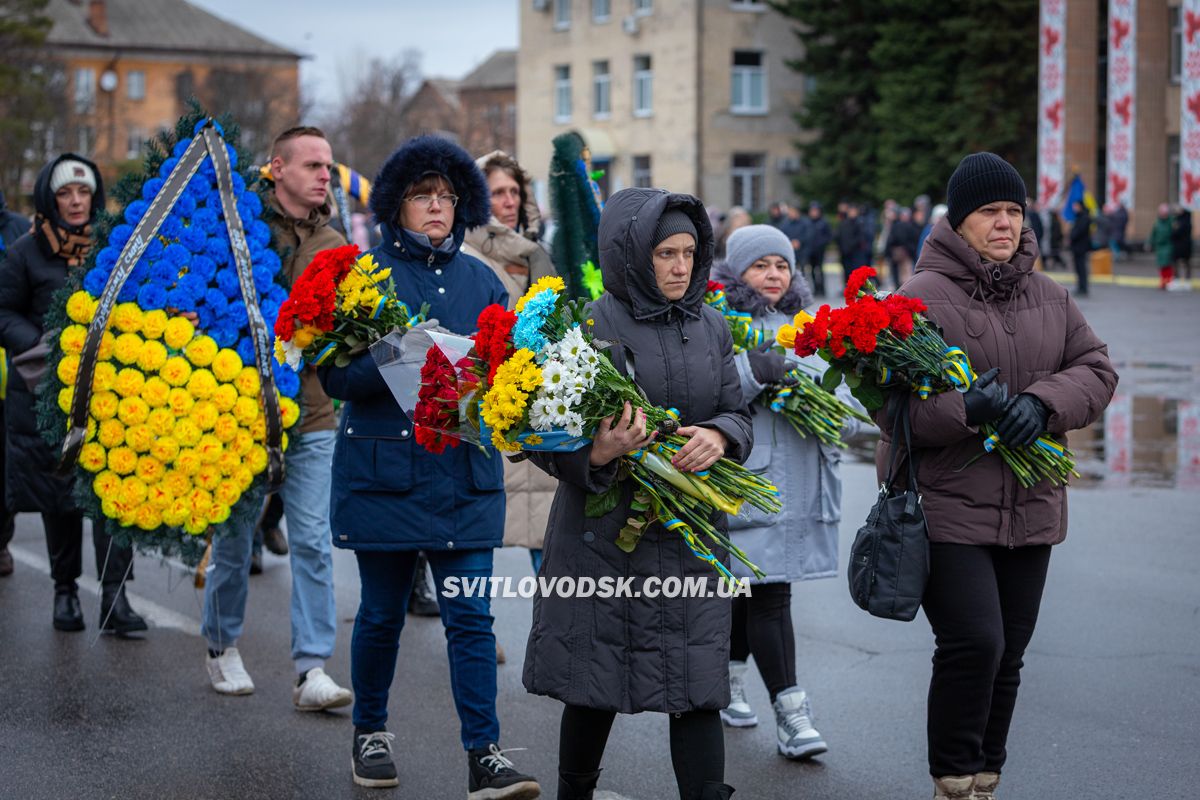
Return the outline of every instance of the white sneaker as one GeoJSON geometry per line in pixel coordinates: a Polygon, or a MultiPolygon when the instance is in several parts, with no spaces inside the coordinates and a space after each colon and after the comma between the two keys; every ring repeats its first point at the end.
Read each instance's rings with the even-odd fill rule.
{"type": "Polygon", "coordinates": [[[777,695],[774,705],[777,727],[777,743],[779,752],[787,758],[796,759],[805,759],[826,752],[828,748],[824,740],[812,725],[812,715],[809,700],[805,691],[798,687],[791,687],[777,695]]]}
{"type": "Polygon", "coordinates": [[[720,711],[721,718],[725,725],[732,727],[751,727],[758,725],[758,717],[746,699],[744,681],[748,666],[745,661],[730,661],[729,666],[731,700],[728,706],[720,711]]]}
{"type": "Polygon", "coordinates": [[[228,647],[219,657],[206,656],[206,664],[211,684],[218,693],[233,695],[247,695],[253,693],[255,687],[244,667],[239,653],[236,647],[228,647]]]}
{"type": "Polygon", "coordinates": [[[352,694],[350,690],[339,686],[325,673],[323,669],[318,667],[307,671],[305,681],[293,689],[293,701],[296,708],[301,711],[318,711],[347,706],[352,703],[352,694]]]}

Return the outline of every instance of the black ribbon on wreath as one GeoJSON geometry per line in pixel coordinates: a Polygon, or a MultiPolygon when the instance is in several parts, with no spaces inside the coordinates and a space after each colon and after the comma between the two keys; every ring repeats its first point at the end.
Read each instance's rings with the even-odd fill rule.
{"type": "Polygon", "coordinates": [[[137,225],[120,254],[101,295],[82,350],[69,417],[69,430],[64,440],[58,467],[64,474],[74,468],[86,439],[88,415],[99,348],[119,293],[141,257],[206,157],[211,157],[216,176],[218,190],[255,351],[255,365],[260,377],[260,401],[264,410],[268,459],[266,483],[268,493],[277,491],[285,477],[282,443],[283,428],[280,404],[276,395],[272,367],[272,337],[262,316],[254,283],[250,255],[234,194],[229,157],[224,141],[212,117],[204,121],[137,225]]]}

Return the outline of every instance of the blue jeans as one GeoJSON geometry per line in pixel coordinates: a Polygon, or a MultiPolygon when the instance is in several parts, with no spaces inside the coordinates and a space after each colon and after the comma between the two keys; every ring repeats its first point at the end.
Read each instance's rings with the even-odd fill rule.
{"type": "Polygon", "coordinates": [[[543,550],[539,548],[530,548],[529,552],[532,568],[534,573],[537,574],[540,570],[541,565],[543,561],[543,550]]]}
{"type": "MultiPolygon", "coordinates": [[[[287,477],[280,491],[284,502],[292,579],[291,603],[292,657],[299,672],[321,665],[334,651],[336,624],[329,516],[331,463],[336,431],[315,431],[295,437],[286,454],[287,477]]],[[[214,540],[206,586],[201,631],[213,649],[219,650],[236,644],[242,633],[254,527],[252,522],[231,536],[214,540]]]]}
{"type": "MultiPolygon", "coordinates": [[[[446,577],[491,577],[493,568],[493,549],[454,551],[424,551],[433,574],[446,639],[452,692],[460,722],[462,744],[466,750],[481,748],[499,740],[499,724],[496,712],[496,648],[489,597],[444,596],[442,590],[446,577]]],[[[400,634],[405,623],[407,604],[413,581],[417,551],[361,551],[356,551],[361,583],[361,599],[351,643],[351,673],[354,696],[353,720],[356,727],[371,731],[386,730],[388,694],[395,674],[400,634]]]]}

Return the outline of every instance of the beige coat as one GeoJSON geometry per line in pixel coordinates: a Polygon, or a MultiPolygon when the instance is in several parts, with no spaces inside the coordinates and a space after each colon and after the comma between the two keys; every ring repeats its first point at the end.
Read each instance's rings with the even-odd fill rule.
{"type": "MultiPolygon", "coordinates": [[[[529,178],[526,173],[523,178],[523,231],[512,230],[493,216],[488,224],[467,230],[462,251],[482,261],[489,266],[505,286],[509,296],[509,310],[524,295],[532,281],[556,273],[548,253],[536,240],[540,225],[540,217],[529,178]],[[509,264],[527,268],[528,274],[512,274],[506,268],[509,264]]],[[[517,462],[505,461],[506,518],[504,545],[541,549],[551,506],[559,482],[523,459],[517,462]]],[[[489,162],[504,153],[497,151],[479,158],[476,163],[485,173],[489,162]]]]}

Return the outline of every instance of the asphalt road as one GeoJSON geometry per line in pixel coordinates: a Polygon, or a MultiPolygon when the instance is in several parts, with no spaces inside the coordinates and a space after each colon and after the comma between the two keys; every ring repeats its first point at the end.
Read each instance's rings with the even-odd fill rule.
{"type": "MultiPolygon", "coordinates": [[[[52,591],[39,518],[22,514],[13,546],[17,572],[0,583],[0,798],[459,798],[465,794],[466,770],[450,693],[442,629],[437,619],[409,618],[389,707],[402,786],[395,791],[361,790],[350,783],[350,714],[301,714],[291,708],[287,560],[268,555],[266,573],[253,578],[241,651],[258,691],[249,697],[219,697],[208,686],[198,628],[200,597],[178,566],[139,556],[131,600],[155,625],[140,642],[96,637],[96,583],[85,581],[81,595],[89,627],[83,634],[56,633],[50,625],[52,591]]],[[[1191,798],[1200,782],[1200,541],[1194,490],[1146,487],[1134,483],[1072,489],[1070,536],[1054,553],[1040,622],[1027,657],[1001,792],[1003,800],[1077,798],[1191,798]]],[[[791,763],[775,755],[768,697],[759,679],[752,680],[750,697],[764,724],[726,733],[727,777],[740,798],[826,798],[836,800],[930,796],[924,756],[924,703],[933,641],[923,616],[908,624],[873,619],[850,604],[843,578],[800,584],[793,590],[799,673],[831,750],[813,763],[791,763]]],[[[1194,393],[1200,295],[1167,294],[1099,285],[1083,308],[1121,363],[1162,363],[1192,367],[1194,393]]],[[[525,694],[519,679],[531,601],[503,598],[494,602],[497,634],[509,658],[499,669],[502,746],[529,748],[513,755],[519,765],[538,776],[553,798],[560,704],[525,694]]],[[[673,798],[666,718],[648,714],[618,719],[609,742],[599,800],[673,798]]],[[[339,639],[329,673],[348,684],[348,647],[358,579],[352,555],[335,554],[339,639]]],[[[875,483],[870,467],[853,462],[844,469],[843,553],[871,502],[875,483]]],[[[530,575],[525,550],[497,553],[496,574],[530,575]]],[[[86,546],[85,575],[96,574],[86,546]]]]}

